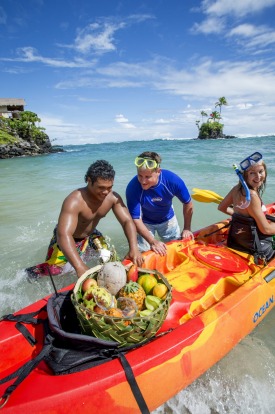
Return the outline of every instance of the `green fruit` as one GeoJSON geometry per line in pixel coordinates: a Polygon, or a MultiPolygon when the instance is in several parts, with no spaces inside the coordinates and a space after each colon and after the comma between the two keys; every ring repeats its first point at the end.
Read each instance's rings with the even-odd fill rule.
{"type": "Polygon", "coordinates": [[[145,300],[145,304],[148,311],[149,310],[151,312],[153,312],[155,310],[154,306],[150,304],[150,303],[145,300]]]}
{"type": "Polygon", "coordinates": [[[149,274],[145,274],[138,279],[138,283],[142,286],[146,294],[147,295],[151,293],[154,287],[157,283],[157,280],[153,275],[149,274]]]}
{"type": "Polygon", "coordinates": [[[139,313],[141,317],[146,316],[147,316],[151,315],[152,311],[148,309],[144,309],[146,310],[140,311],[140,313],[139,313]]]}
{"type": "Polygon", "coordinates": [[[161,299],[155,296],[151,295],[147,295],[145,300],[145,304],[146,308],[152,311],[156,310],[159,306],[161,302],[161,299]]]}
{"type": "Polygon", "coordinates": [[[89,300],[88,301],[87,299],[83,301],[83,305],[89,310],[93,311],[96,304],[94,300],[93,299],[89,300]]]}
{"type": "Polygon", "coordinates": [[[137,283],[141,285],[142,286],[144,279],[148,276],[150,276],[150,274],[142,274],[142,275],[138,277],[137,283]]]}

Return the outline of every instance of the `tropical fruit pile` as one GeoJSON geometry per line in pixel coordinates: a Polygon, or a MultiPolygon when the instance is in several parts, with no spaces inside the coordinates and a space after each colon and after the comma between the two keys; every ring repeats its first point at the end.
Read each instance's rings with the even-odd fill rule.
{"type": "Polygon", "coordinates": [[[131,343],[141,342],[155,334],[165,319],[171,299],[171,287],[163,275],[156,271],[142,269],[134,265],[127,269],[121,262],[109,262],[92,269],[80,278],[76,284],[72,297],[79,321],[84,332],[103,339],[114,340],[124,345],[131,343]]]}
{"type": "Polygon", "coordinates": [[[121,262],[108,262],[101,267],[98,272],[88,275],[82,283],[78,292],[78,302],[82,304],[87,310],[87,319],[91,316],[90,311],[102,314],[128,318],[138,315],[141,316],[148,316],[157,309],[166,297],[168,290],[167,284],[158,276],[153,273],[145,273],[142,269],[138,270],[138,266],[134,265],[128,270],[123,266],[121,262]],[[127,309],[122,309],[127,302],[127,309]],[[127,312],[131,306],[132,305],[131,312],[127,312]]]}

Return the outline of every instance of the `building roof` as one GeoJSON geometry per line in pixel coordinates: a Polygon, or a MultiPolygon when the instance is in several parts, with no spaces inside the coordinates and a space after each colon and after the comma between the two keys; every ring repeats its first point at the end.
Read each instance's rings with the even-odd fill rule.
{"type": "Polygon", "coordinates": [[[24,99],[20,98],[0,98],[0,106],[25,106],[26,104],[24,99]]]}

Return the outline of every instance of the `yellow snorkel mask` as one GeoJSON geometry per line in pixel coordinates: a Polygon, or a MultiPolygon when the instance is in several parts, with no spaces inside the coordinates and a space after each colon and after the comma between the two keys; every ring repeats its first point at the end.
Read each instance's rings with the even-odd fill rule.
{"type": "Polygon", "coordinates": [[[144,166],[146,168],[151,169],[155,169],[160,166],[159,165],[156,160],[155,160],[148,158],[140,157],[136,157],[134,162],[137,167],[140,168],[144,166]]]}

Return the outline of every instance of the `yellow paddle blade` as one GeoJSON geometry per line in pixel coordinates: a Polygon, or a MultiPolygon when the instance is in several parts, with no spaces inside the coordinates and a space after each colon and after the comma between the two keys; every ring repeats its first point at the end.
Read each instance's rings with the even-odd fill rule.
{"type": "Polygon", "coordinates": [[[214,202],[218,204],[220,203],[220,199],[219,201],[217,198],[210,195],[205,196],[201,194],[196,193],[191,195],[191,197],[195,200],[200,202],[211,203],[209,202],[214,202]]]}
{"type": "Polygon", "coordinates": [[[210,190],[195,188],[193,188],[193,191],[196,193],[206,193],[213,196],[217,198],[223,199],[224,198],[215,192],[210,190]]]}
{"type": "Polygon", "coordinates": [[[221,196],[215,192],[210,190],[196,188],[192,188],[193,192],[204,195],[210,195],[220,200],[221,201],[222,201],[224,197],[221,196]]]}

